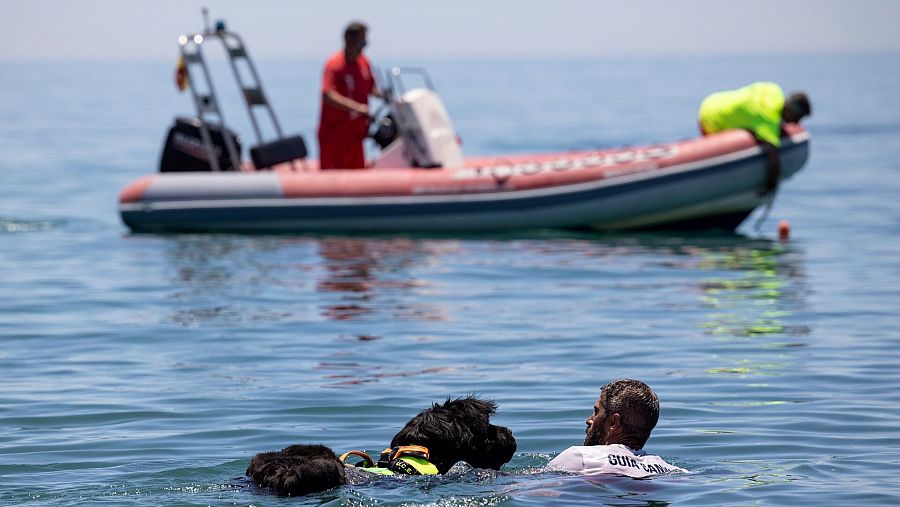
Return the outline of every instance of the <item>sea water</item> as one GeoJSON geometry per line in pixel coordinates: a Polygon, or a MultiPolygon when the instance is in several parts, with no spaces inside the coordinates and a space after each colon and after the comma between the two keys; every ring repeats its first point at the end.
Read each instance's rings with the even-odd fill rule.
{"type": "MultiPolygon", "coordinates": [[[[705,94],[763,79],[808,92],[813,102],[811,156],[804,170],[784,184],[767,219],[752,218],[736,232],[599,234],[544,230],[473,235],[133,235],[117,218],[117,195],[126,183],[156,170],[163,137],[174,116],[192,114],[191,102],[171,85],[172,63],[0,64],[0,505],[410,505],[666,505],[749,505],[890,504],[900,503],[900,256],[900,56],[871,54],[840,56],[759,56],[639,59],[379,62],[426,65],[471,155],[558,151],[671,141],[695,136],[695,110],[705,94]],[[515,431],[519,450],[501,472],[461,469],[451,476],[377,481],[287,501],[266,493],[242,477],[252,455],[303,441],[378,452],[410,417],[433,402],[473,393],[496,400],[500,407],[494,421],[515,431]],[[692,473],[644,480],[569,477],[541,469],[556,453],[583,440],[584,422],[603,383],[622,377],[642,379],[657,391],[663,411],[646,449],[692,473]],[[780,219],[792,225],[788,242],[776,239],[780,219]]],[[[320,62],[259,62],[265,85],[287,132],[303,134],[314,150],[320,62]]],[[[229,82],[220,81],[227,119],[250,145],[254,136],[229,82]]]]}

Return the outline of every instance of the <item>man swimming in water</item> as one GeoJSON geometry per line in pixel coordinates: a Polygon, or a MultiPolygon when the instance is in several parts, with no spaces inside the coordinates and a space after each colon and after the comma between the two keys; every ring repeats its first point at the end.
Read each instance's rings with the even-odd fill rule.
{"type": "Polygon", "coordinates": [[[609,383],[602,388],[592,414],[586,421],[587,427],[584,445],[570,447],[549,462],[548,468],[591,475],[600,474],[616,474],[639,478],[674,472],[688,472],[684,469],[670,464],[660,457],[646,453],[643,448],[658,420],[659,414],[659,402],[655,393],[644,382],[628,379],[621,379],[609,383]]]}

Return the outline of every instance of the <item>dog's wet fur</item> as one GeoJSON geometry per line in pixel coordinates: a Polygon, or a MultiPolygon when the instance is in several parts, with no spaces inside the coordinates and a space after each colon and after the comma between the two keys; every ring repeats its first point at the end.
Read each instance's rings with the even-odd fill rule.
{"type": "MultiPolygon", "coordinates": [[[[476,468],[485,468],[497,470],[511,459],[516,449],[516,440],[508,428],[490,424],[489,420],[498,407],[494,402],[471,397],[449,399],[441,404],[436,404],[414,416],[393,438],[389,446],[413,445],[426,446],[430,452],[430,460],[442,475],[458,462],[464,461],[476,468]]],[[[332,450],[324,445],[297,444],[278,451],[259,453],[251,459],[246,474],[252,481],[281,495],[301,495],[325,490],[347,483],[344,466],[332,450]]]]}

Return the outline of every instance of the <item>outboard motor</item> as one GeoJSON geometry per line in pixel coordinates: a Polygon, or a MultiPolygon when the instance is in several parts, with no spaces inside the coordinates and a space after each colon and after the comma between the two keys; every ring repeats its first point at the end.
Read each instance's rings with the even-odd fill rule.
{"type": "Polygon", "coordinates": [[[177,83],[180,90],[189,89],[197,112],[197,118],[177,118],[169,132],[160,162],[160,172],[221,171],[239,171],[243,169],[241,161],[241,147],[237,135],[227,127],[202,50],[205,41],[218,40],[226,51],[233,74],[245,103],[256,137],[256,144],[248,149],[256,170],[268,169],[280,164],[299,160],[301,168],[308,153],[302,135],[285,136],[262,86],[261,80],[242,40],[237,34],[226,29],[224,20],[216,21],[214,30],[209,24],[207,16],[208,12],[204,7],[204,32],[178,37],[181,55],[177,83]],[[258,121],[257,110],[264,109],[271,122],[276,138],[266,142],[258,121]]]}
{"type": "MultiPolygon", "coordinates": [[[[212,171],[212,165],[201,135],[201,123],[199,119],[193,118],[178,117],[169,131],[162,154],[160,164],[160,172],[207,172],[212,171]]],[[[236,171],[240,168],[234,167],[225,145],[225,141],[222,130],[211,124],[207,124],[211,140],[218,162],[219,168],[223,171],[236,171]]],[[[226,135],[230,136],[239,154],[241,150],[241,146],[237,134],[230,130],[226,129],[226,135]]]]}

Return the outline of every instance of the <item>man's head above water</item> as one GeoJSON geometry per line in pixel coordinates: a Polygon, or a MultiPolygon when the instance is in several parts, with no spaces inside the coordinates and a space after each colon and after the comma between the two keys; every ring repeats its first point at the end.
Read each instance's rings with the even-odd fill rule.
{"type": "Polygon", "coordinates": [[[635,450],[642,449],[658,421],[659,413],[659,402],[656,395],[649,386],[639,380],[621,379],[609,383],[602,388],[591,415],[586,420],[587,427],[584,446],[599,445],[623,444],[635,450]]]}

